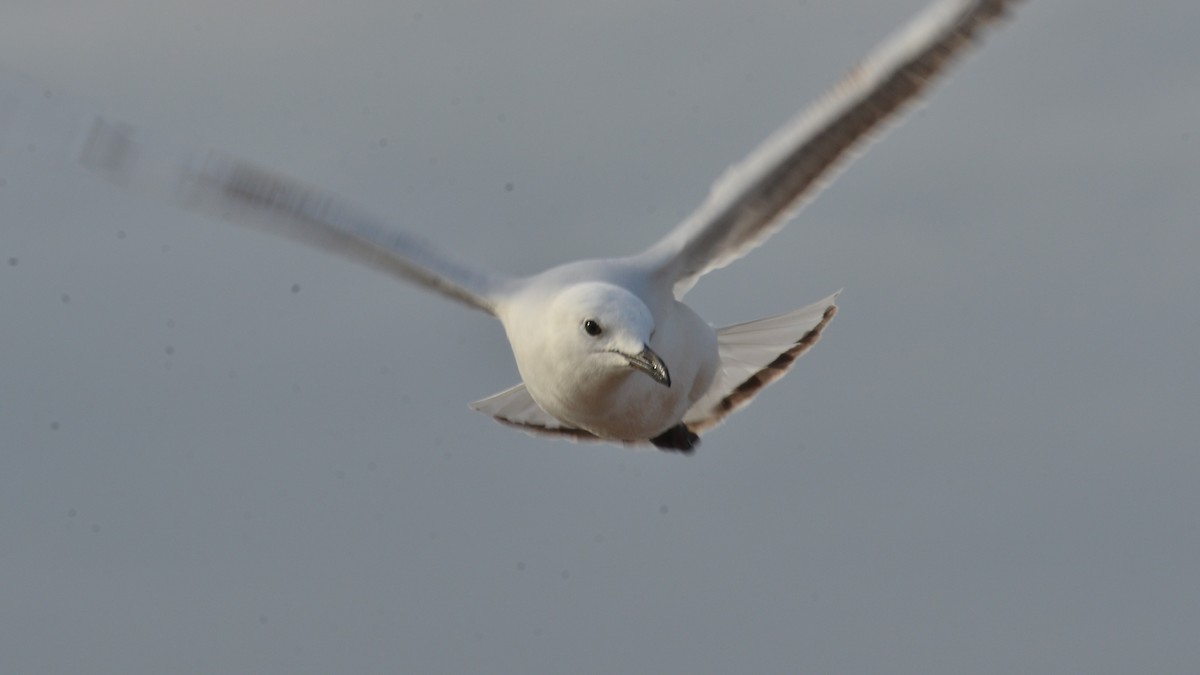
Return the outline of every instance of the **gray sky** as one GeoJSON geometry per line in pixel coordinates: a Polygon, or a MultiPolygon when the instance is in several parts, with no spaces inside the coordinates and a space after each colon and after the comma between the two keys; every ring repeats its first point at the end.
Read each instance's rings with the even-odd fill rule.
{"type": "MultiPolygon", "coordinates": [[[[764,249],[704,279],[688,298],[714,324],[734,323],[801,306],[843,286],[842,310],[822,341],[789,375],[711,434],[694,457],[530,438],[467,409],[465,404],[517,381],[499,324],[391,279],[300,246],[135,199],[79,171],[9,153],[0,164],[0,670],[13,673],[776,672],[1196,672],[1200,667],[1200,415],[1199,135],[1199,4],[1171,0],[1031,1],[918,112],[859,161],[764,249]]],[[[526,273],[569,259],[637,251],[697,205],[714,177],[833,81],[882,36],[923,3],[856,0],[632,3],[39,1],[7,0],[0,11],[0,66],[141,127],[229,150],[330,188],[480,265],[526,273]]]]}

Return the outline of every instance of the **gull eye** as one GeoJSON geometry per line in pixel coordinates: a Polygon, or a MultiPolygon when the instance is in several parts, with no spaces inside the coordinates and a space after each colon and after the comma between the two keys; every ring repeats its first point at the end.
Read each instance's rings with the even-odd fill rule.
{"type": "Polygon", "coordinates": [[[598,336],[602,333],[602,329],[598,322],[592,319],[588,319],[584,322],[583,327],[584,331],[589,335],[594,337],[598,336]]]}

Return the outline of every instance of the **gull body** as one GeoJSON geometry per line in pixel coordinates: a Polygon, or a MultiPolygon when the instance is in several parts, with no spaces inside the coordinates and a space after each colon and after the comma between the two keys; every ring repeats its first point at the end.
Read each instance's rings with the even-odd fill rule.
{"type": "MultiPolygon", "coordinates": [[[[733,326],[713,328],[682,301],[701,275],[737,260],[789,220],[872,137],[914,101],[1017,0],[936,0],[868,55],[817,103],[784,125],[715,183],[708,197],[688,218],[646,249],[626,257],[571,262],[528,277],[512,277],[467,266],[330,193],[223,153],[166,147],[127,125],[89,117],[86,132],[76,136],[82,165],[117,184],[188,209],[293,238],[420,285],[501,320],[523,382],[471,405],[500,421],[533,433],[634,444],[652,443],[660,448],[690,452],[701,432],[715,426],[787,371],[794,361],[816,343],[836,311],[836,294],[798,310],[733,326]]],[[[0,138],[23,120],[43,125],[38,95],[30,107],[0,106],[0,138]],[[15,110],[17,122],[3,118],[15,110]]]]}
{"type": "Polygon", "coordinates": [[[541,409],[562,422],[601,438],[631,442],[656,438],[680,422],[686,412],[711,386],[720,363],[715,329],[670,292],[671,285],[654,278],[643,265],[598,260],[569,263],[518,283],[497,302],[497,315],[505,329],[519,371],[529,394],[541,409]]]}

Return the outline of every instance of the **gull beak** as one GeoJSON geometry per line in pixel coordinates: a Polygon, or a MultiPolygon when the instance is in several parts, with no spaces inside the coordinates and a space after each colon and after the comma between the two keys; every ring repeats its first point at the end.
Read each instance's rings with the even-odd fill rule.
{"type": "Polygon", "coordinates": [[[645,373],[657,382],[669,388],[672,384],[668,369],[661,359],[648,345],[644,345],[644,349],[636,355],[622,354],[629,362],[630,366],[645,373]]]}

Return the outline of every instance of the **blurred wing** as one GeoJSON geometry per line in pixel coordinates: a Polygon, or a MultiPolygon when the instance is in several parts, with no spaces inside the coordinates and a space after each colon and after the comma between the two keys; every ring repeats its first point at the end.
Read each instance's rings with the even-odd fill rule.
{"type": "Polygon", "coordinates": [[[80,158],[83,165],[114,183],[162,198],[182,208],[285,236],[422,285],[469,306],[494,314],[493,294],[499,287],[500,279],[456,263],[417,237],[389,228],[383,221],[359,210],[337,196],[240,159],[212,151],[194,154],[172,153],[140,142],[133,129],[96,118],[80,158]]]}
{"type": "Polygon", "coordinates": [[[675,295],[680,298],[703,273],[727,265],[772,234],[843,165],[868,137],[924,92],[951,63],[976,41],[981,30],[1002,15],[1016,0],[937,0],[878,47],[813,106],[786,124],[740,163],[731,167],[714,185],[706,201],[679,226],[643,254],[649,263],[675,282],[675,295]]]}
{"type": "Polygon", "coordinates": [[[691,431],[698,433],[718,425],[731,413],[744,406],[765,387],[785,375],[795,361],[815,345],[836,313],[836,302],[840,292],[803,308],[775,316],[717,329],[720,366],[716,379],[708,392],[689,409],[683,421],[691,431]]]}
{"type": "Polygon", "coordinates": [[[78,162],[100,176],[122,187],[185,209],[292,238],[424,286],[474,308],[494,314],[494,298],[505,278],[487,274],[457,263],[414,236],[389,228],[384,221],[360,210],[339,197],[248,162],[213,151],[195,151],[153,138],[127,125],[107,121],[73,101],[60,100],[31,82],[0,78],[0,153],[29,155],[67,165],[78,162]]]}

